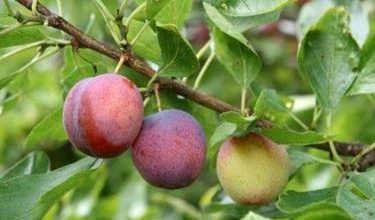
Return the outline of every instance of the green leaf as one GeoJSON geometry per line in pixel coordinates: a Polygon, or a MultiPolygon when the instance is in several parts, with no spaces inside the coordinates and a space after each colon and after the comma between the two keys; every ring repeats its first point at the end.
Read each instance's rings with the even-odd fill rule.
{"type": "Polygon", "coordinates": [[[94,0],[94,2],[96,6],[97,7],[106,23],[106,25],[116,43],[119,45],[126,42],[121,42],[122,40],[121,32],[118,25],[116,23],[115,17],[113,16],[105,5],[101,0],[94,0]]]}
{"type": "Polygon", "coordinates": [[[267,218],[257,214],[251,211],[247,214],[247,215],[240,219],[243,220],[272,220],[269,218],[267,218]]]}
{"type": "Polygon", "coordinates": [[[31,60],[26,64],[16,71],[12,73],[6,75],[0,78],[0,89],[2,89],[4,87],[17,77],[26,72],[31,66],[40,61],[51,56],[59,51],[61,49],[58,47],[54,47],[50,49],[48,49],[42,53],[38,53],[34,56],[32,60],[31,60]]]}
{"type": "Polygon", "coordinates": [[[365,42],[367,38],[370,31],[369,15],[369,11],[368,10],[363,7],[365,7],[360,0],[336,0],[340,5],[340,3],[343,5],[347,7],[350,13],[350,29],[354,39],[357,41],[358,45],[362,46],[365,42]]]}
{"type": "Polygon", "coordinates": [[[158,74],[161,76],[188,77],[198,71],[199,67],[199,63],[193,50],[190,45],[181,35],[178,30],[176,26],[172,25],[158,25],[157,28],[157,33],[159,44],[161,48],[161,65],[158,74]]]}
{"type": "Polygon", "coordinates": [[[213,33],[214,37],[215,47],[215,51],[217,59],[224,65],[229,72],[240,85],[244,89],[248,88],[251,82],[255,80],[260,70],[261,66],[261,62],[259,58],[255,52],[250,47],[246,45],[229,35],[228,35],[217,28],[215,28],[213,33]]]}
{"type": "Polygon", "coordinates": [[[170,0],[147,0],[146,11],[148,21],[149,20],[153,19],[164,7],[170,0]]]}
{"type": "Polygon", "coordinates": [[[235,132],[237,127],[236,124],[227,122],[224,122],[218,126],[211,137],[209,142],[209,146],[213,146],[212,147],[216,145],[231,135],[235,132]]]}
{"type": "Polygon", "coordinates": [[[249,133],[250,129],[254,126],[257,119],[257,117],[253,115],[248,117],[246,117],[242,116],[239,112],[228,111],[230,112],[225,112],[221,114],[220,113],[220,117],[223,121],[235,124],[236,125],[236,129],[235,132],[232,133],[233,136],[243,136],[249,133]]]}
{"type": "Polygon", "coordinates": [[[323,202],[324,203],[316,203],[309,206],[303,211],[294,215],[293,214],[293,219],[296,220],[333,220],[331,219],[340,220],[354,220],[345,210],[335,204],[323,202]]]}
{"type": "Polygon", "coordinates": [[[223,14],[231,16],[240,17],[258,15],[280,10],[291,2],[293,0],[205,0],[220,10],[223,14]]]}
{"type": "Polygon", "coordinates": [[[114,69],[109,65],[110,60],[105,58],[97,53],[90,50],[80,49],[79,52],[75,51],[72,47],[64,47],[64,66],[62,72],[62,79],[61,83],[64,88],[65,93],[72,88],[79,80],[89,77],[94,76],[98,73],[104,73],[114,69]]]}
{"type": "Polygon", "coordinates": [[[375,92],[375,27],[373,31],[373,32],[366,42],[362,49],[361,53],[360,68],[360,72],[354,84],[349,93],[350,95],[365,94],[374,94],[375,92]]]}
{"type": "Polygon", "coordinates": [[[317,24],[310,29],[302,41],[299,51],[298,56],[299,69],[303,77],[307,80],[317,96],[317,100],[326,110],[331,111],[336,108],[340,101],[355,79],[355,72],[359,62],[359,48],[355,41],[351,36],[348,29],[348,13],[342,8],[334,8],[327,11],[317,24]]]}
{"type": "Polygon", "coordinates": [[[320,190],[305,192],[301,192],[289,191],[281,196],[277,204],[281,211],[285,213],[292,214],[303,212],[315,203],[327,202],[336,204],[345,210],[352,215],[353,215],[354,219],[365,220],[372,219],[374,214],[375,206],[375,199],[363,199],[356,195],[345,187],[341,187],[336,187],[328,188],[320,190]]]}
{"type": "Polygon", "coordinates": [[[297,213],[307,208],[310,204],[322,202],[330,202],[334,203],[336,201],[336,197],[339,189],[338,187],[330,187],[332,188],[327,188],[319,190],[304,192],[288,191],[280,196],[279,201],[278,199],[277,205],[280,210],[285,213],[297,213]]]}
{"type": "Polygon", "coordinates": [[[266,118],[278,124],[284,124],[285,122],[288,118],[291,112],[291,108],[293,107],[293,100],[285,96],[278,95],[275,90],[270,90],[266,89],[261,92],[261,93],[257,99],[257,100],[254,107],[254,112],[257,116],[266,118]]]}
{"type": "Polygon", "coordinates": [[[36,152],[32,152],[27,155],[4,172],[5,173],[0,174],[0,181],[3,182],[9,179],[19,176],[35,174],[40,174],[48,172],[50,169],[50,162],[48,157],[44,152],[38,151],[34,151],[36,152]]]}
{"type": "Polygon", "coordinates": [[[277,21],[279,18],[281,11],[274,11],[267,13],[258,15],[243,17],[235,17],[225,16],[226,19],[231,23],[233,27],[235,27],[237,31],[242,32],[243,32],[251,28],[265,24],[277,21]]]}
{"type": "Polygon", "coordinates": [[[62,116],[62,106],[53,111],[49,114],[32,129],[27,138],[25,142],[25,147],[29,149],[34,148],[40,148],[45,146],[49,146],[68,140],[63,127],[62,116]]]}
{"type": "MultiPolygon", "coordinates": [[[[157,36],[148,25],[143,31],[139,38],[138,39],[135,45],[132,45],[133,47],[134,52],[145,59],[149,60],[156,63],[160,63],[160,55],[161,53],[159,45],[157,36]]],[[[133,20],[129,28],[129,31],[127,35],[129,42],[133,40],[137,34],[142,28],[145,23],[134,20],[133,20]]]]}
{"type": "Polygon", "coordinates": [[[31,27],[27,27],[27,25],[21,25],[13,18],[5,17],[7,18],[0,18],[0,48],[4,48],[14,46],[30,43],[42,40],[46,38],[46,37],[40,30],[40,28],[35,26],[31,27]],[[9,29],[10,31],[6,30],[9,29]]]}
{"type": "Polygon", "coordinates": [[[329,9],[336,6],[342,6],[346,7],[350,14],[350,29],[354,39],[355,39],[360,46],[362,46],[366,39],[369,32],[369,25],[368,12],[363,8],[363,4],[358,0],[316,0],[308,2],[304,5],[300,13],[299,17],[297,21],[297,27],[298,37],[301,39],[312,25],[317,22],[322,15],[329,9]]]}
{"type": "Polygon", "coordinates": [[[345,188],[340,188],[337,195],[336,202],[337,204],[343,208],[349,213],[351,213],[356,220],[364,220],[373,219],[374,215],[375,205],[375,199],[373,198],[369,200],[361,198],[349,190],[345,188]]]}
{"type": "Polygon", "coordinates": [[[288,148],[288,152],[289,158],[292,162],[292,165],[291,176],[295,176],[293,175],[296,174],[299,169],[305,165],[316,163],[335,165],[337,165],[335,163],[329,160],[322,159],[318,157],[312,155],[306,152],[299,150],[294,149],[296,148],[288,148]]]}
{"type": "Polygon", "coordinates": [[[235,26],[229,22],[227,18],[222,15],[215,7],[209,4],[205,3],[203,3],[206,12],[211,21],[223,32],[232,37],[236,39],[246,46],[250,48],[252,50],[254,54],[256,54],[254,49],[253,49],[251,45],[245,37],[239,32],[235,26]]]}
{"type": "Polygon", "coordinates": [[[271,127],[273,128],[261,128],[260,133],[268,137],[277,143],[282,144],[299,145],[303,145],[316,144],[323,143],[327,141],[328,137],[326,137],[322,134],[314,131],[310,131],[298,132],[287,128],[283,128],[276,126],[271,127]]]}
{"type": "Polygon", "coordinates": [[[42,174],[35,174],[13,178],[3,182],[0,182],[0,219],[41,219],[48,210],[60,197],[73,188],[100,165],[95,158],[87,157],[77,162],[53,171],[42,174]]]}
{"type": "Polygon", "coordinates": [[[356,173],[352,176],[350,180],[355,184],[357,188],[361,190],[361,192],[369,198],[375,198],[375,169],[373,168],[363,173],[356,173]]]}
{"type": "Polygon", "coordinates": [[[158,24],[173,24],[177,27],[179,28],[184,24],[185,20],[189,13],[192,7],[192,0],[170,0],[156,16],[155,15],[155,20],[156,20],[158,24]]]}
{"type": "Polygon", "coordinates": [[[334,0],[316,0],[308,2],[302,7],[302,8],[297,20],[297,34],[299,39],[302,39],[303,37],[311,27],[312,25],[316,23],[327,10],[335,6],[334,0]]]}

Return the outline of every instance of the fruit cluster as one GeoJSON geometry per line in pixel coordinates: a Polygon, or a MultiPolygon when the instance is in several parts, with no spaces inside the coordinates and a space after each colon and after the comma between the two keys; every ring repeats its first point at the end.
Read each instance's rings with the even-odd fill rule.
{"type": "MultiPolygon", "coordinates": [[[[128,79],[120,75],[108,73],[82,80],[73,87],[68,94],[64,104],[63,117],[64,127],[71,143],[81,151],[94,157],[109,158],[117,156],[130,148],[133,161],[138,171],[146,181],[155,186],[170,189],[182,188],[191,184],[197,179],[204,165],[206,154],[206,139],[202,127],[190,114],[176,109],[165,110],[144,118],[142,97],[137,87],[128,79]]],[[[242,138],[229,138],[220,149],[217,162],[217,171],[219,179],[225,191],[237,202],[245,204],[262,204],[270,202],[278,195],[287,182],[289,173],[287,153],[284,148],[257,134],[252,133],[242,138]]]]}

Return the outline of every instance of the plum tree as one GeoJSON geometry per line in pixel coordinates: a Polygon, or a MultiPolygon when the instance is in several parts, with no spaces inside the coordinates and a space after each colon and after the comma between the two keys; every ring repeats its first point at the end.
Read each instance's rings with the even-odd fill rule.
{"type": "Polygon", "coordinates": [[[189,114],[180,110],[171,109],[173,110],[165,110],[145,118],[140,133],[131,149],[134,163],[136,167],[145,180],[155,186],[170,189],[182,188],[189,185],[196,180],[204,164],[206,152],[206,141],[204,132],[199,123],[189,114]]]}
{"type": "Polygon", "coordinates": [[[67,96],[64,104],[63,117],[64,127],[70,141],[79,149],[83,152],[92,156],[106,158],[118,156],[128,148],[137,136],[141,127],[143,118],[143,106],[142,97],[139,91],[133,82],[122,76],[109,73],[81,80],[71,89],[67,96]]]}
{"type": "Polygon", "coordinates": [[[255,133],[251,133],[246,136],[240,138],[232,137],[227,139],[220,148],[217,159],[217,172],[219,180],[225,192],[236,202],[246,205],[259,205],[266,204],[274,200],[279,194],[287,183],[290,171],[290,162],[286,151],[284,147],[276,144],[267,138],[255,133]]]}

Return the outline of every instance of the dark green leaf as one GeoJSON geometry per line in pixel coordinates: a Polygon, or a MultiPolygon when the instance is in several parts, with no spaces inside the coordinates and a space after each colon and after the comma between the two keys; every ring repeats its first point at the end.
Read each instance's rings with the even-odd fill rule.
{"type": "Polygon", "coordinates": [[[147,0],[146,11],[147,15],[147,19],[150,20],[154,18],[163,8],[170,0],[147,0]]]}
{"type": "Polygon", "coordinates": [[[213,5],[217,8],[223,13],[230,16],[240,17],[257,15],[277,11],[281,9],[291,2],[291,0],[266,0],[268,1],[262,0],[207,0],[205,1],[213,5]]]}
{"type": "Polygon", "coordinates": [[[224,122],[217,127],[214,133],[211,137],[209,142],[209,146],[213,146],[212,147],[225,139],[231,135],[236,131],[237,125],[233,123],[225,122],[224,122]]]}
{"type": "Polygon", "coordinates": [[[365,195],[369,198],[375,198],[375,169],[373,168],[363,173],[358,173],[354,174],[350,180],[355,184],[357,188],[359,188],[363,193],[365,195]]]}
{"type": "Polygon", "coordinates": [[[192,7],[192,0],[170,0],[156,16],[155,19],[156,20],[158,24],[173,24],[177,27],[179,28],[184,24],[185,20],[189,13],[192,7]]]}
{"type": "Polygon", "coordinates": [[[278,11],[273,11],[265,14],[243,17],[235,17],[225,16],[227,20],[231,23],[233,27],[235,27],[237,31],[242,32],[243,32],[251,28],[261,25],[273,22],[279,19],[280,13],[282,12],[278,11]]]}
{"type": "Polygon", "coordinates": [[[34,42],[42,40],[46,38],[46,36],[41,32],[39,27],[32,26],[34,27],[20,26],[18,27],[13,29],[13,27],[15,27],[20,24],[18,24],[15,19],[11,18],[7,17],[9,18],[0,18],[0,48],[2,48],[20,45],[34,42]],[[6,30],[10,28],[14,30],[8,31],[6,30]]]}
{"type": "Polygon", "coordinates": [[[46,146],[50,146],[67,140],[67,138],[63,127],[62,116],[62,107],[59,107],[49,114],[32,129],[27,138],[25,143],[25,147],[29,149],[34,148],[40,148],[46,146]]]}
{"type": "Polygon", "coordinates": [[[296,220],[333,220],[331,219],[340,220],[354,220],[345,210],[335,204],[323,202],[324,203],[315,203],[310,206],[309,206],[304,210],[294,215],[293,214],[293,219],[296,220]]]}
{"type": "Polygon", "coordinates": [[[19,176],[0,183],[0,219],[41,219],[51,206],[63,195],[71,189],[75,187],[77,183],[83,181],[86,176],[99,166],[96,159],[87,157],[77,162],[53,171],[42,174],[34,174],[26,176],[19,176]]]}
{"type": "Polygon", "coordinates": [[[356,220],[364,220],[373,219],[375,214],[375,200],[374,198],[367,200],[368,199],[363,199],[358,196],[349,190],[345,188],[340,188],[337,195],[336,202],[337,204],[343,208],[349,213],[351,213],[356,220]]]}
{"type": "Polygon", "coordinates": [[[366,42],[362,49],[361,53],[360,68],[360,72],[353,86],[349,92],[349,94],[353,95],[360,94],[374,94],[375,92],[375,29],[374,27],[373,32],[366,42]]]}
{"type": "Polygon", "coordinates": [[[330,188],[325,188],[325,189],[306,192],[287,191],[287,192],[281,195],[277,203],[277,205],[282,212],[289,213],[297,213],[305,209],[310,205],[314,203],[325,202],[330,202],[334,203],[336,201],[336,197],[339,189],[338,187],[334,187],[330,188]]]}
{"type": "Polygon", "coordinates": [[[273,90],[267,90],[267,89],[262,91],[258,98],[254,107],[254,112],[257,116],[266,118],[278,124],[284,124],[291,112],[291,109],[293,105],[293,100],[287,97],[279,95],[273,90]]]}
{"type": "Polygon", "coordinates": [[[204,7],[207,14],[210,19],[221,31],[234,38],[241,42],[243,44],[250,48],[253,52],[255,54],[254,50],[246,38],[239,32],[235,26],[229,22],[227,18],[222,15],[216,8],[209,4],[205,3],[204,2],[204,7]]]}
{"type": "Polygon", "coordinates": [[[328,138],[323,135],[323,134],[312,131],[298,132],[287,128],[283,128],[276,126],[275,126],[271,128],[261,128],[260,133],[268,137],[274,141],[280,144],[301,145],[317,144],[326,142],[328,138]]]}
{"type": "Polygon", "coordinates": [[[50,162],[48,156],[43,152],[39,151],[35,151],[30,153],[4,172],[4,173],[0,174],[0,182],[3,182],[7,180],[18,176],[36,174],[40,174],[48,172],[50,169],[50,162]]]}
{"type": "Polygon", "coordinates": [[[157,27],[157,32],[159,44],[161,48],[161,63],[162,63],[158,72],[159,75],[163,76],[186,77],[191,75],[198,71],[199,67],[199,63],[193,50],[188,42],[182,37],[175,25],[161,25],[157,27]]]}
{"type": "Polygon", "coordinates": [[[329,160],[322,159],[318,157],[312,155],[306,152],[300,150],[296,150],[296,148],[288,148],[288,152],[289,158],[292,162],[293,166],[292,165],[291,176],[294,176],[299,169],[305,165],[316,163],[329,164],[334,165],[334,162],[333,162],[329,160]]]}
{"type": "MultiPolygon", "coordinates": [[[[160,54],[161,54],[157,36],[148,25],[143,31],[142,33],[136,42],[135,45],[132,45],[135,53],[140,56],[146,59],[156,63],[160,63],[160,54]]],[[[134,20],[131,24],[129,28],[128,37],[129,41],[133,40],[137,34],[142,28],[145,23],[134,20]]]]}
{"type": "Polygon", "coordinates": [[[363,7],[363,6],[359,0],[316,0],[308,2],[304,5],[298,18],[297,25],[298,36],[301,40],[303,36],[313,24],[317,22],[322,15],[330,8],[337,6],[345,6],[350,14],[350,26],[351,32],[354,38],[358,44],[362,46],[366,39],[369,32],[369,25],[368,12],[363,7]]]}
{"type": "Polygon", "coordinates": [[[221,114],[220,113],[220,117],[223,121],[235,124],[236,125],[236,129],[234,133],[231,135],[236,136],[242,136],[246,135],[255,124],[257,117],[252,115],[253,116],[246,117],[242,116],[239,112],[235,112],[229,111],[230,112],[225,112],[221,114]]]}
{"type": "Polygon", "coordinates": [[[348,13],[342,8],[334,8],[327,11],[317,24],[312,27],[305,36],[301,44],[298,56],[299,69],[303,77],[307,80],[317,96],[317,100],[326,110],[331,111],[336,108],[342,98],[351,85],[355,78],[355,72],[359,62],[359,50],[358,46],[350,34],[348,26],[348,13]]]}
{"type": "Polygon", "coordinates": [[[244,44],[231,36],[223,32],[216,27],[214,31],[215,51],[216,55],[218,59],[226,68],[240,85],[243,89],[247,89],[252,81],[254,81],[258,74],[260,70],[261,66],[261,62],[259,58],[255,52],[248,45],[244,44]]]}

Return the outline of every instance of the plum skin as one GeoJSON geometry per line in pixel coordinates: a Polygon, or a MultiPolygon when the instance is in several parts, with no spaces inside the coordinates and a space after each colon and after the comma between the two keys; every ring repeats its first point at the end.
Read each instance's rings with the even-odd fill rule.
{"type": "Polygon", "coordinates": [[[162,111],[145,118],[139,135],[132,146],[131,151],[134,164],[143,178],[153,186],[169,189],[176,189],[185,187],[193,183],[198,177],[204,165],[206,153],[206,141],[203,129],[197,121],[189,114],[180,110],[173,109],[162,111]]]}
{"type": "Polygon", "coordinates": [[[282,191],[288,181],[291,165],[286,151],[284,147],[278,145],[267,138],[255,133],[251,133],[246,136],[241,138],[232,137],[227,139],[220,148],[217,159],[217,172],[219,180],[225,192],[236,202],[245,205],[263,205],[272,202],[282,191]]]}
{"type": "Polygon", "coordinates": [[[73,145],[83,152],[91,156],[103,158],[108,158],[118,156],[128,148],[137,136],[141,127],[143,118],[143,106],[142,97],[137,87],[128,78],[116,74],[108,73],[80,80],[69,92],[64,103],[63,116],[63,122],[65,130],[69,139],[73,145]]]}

